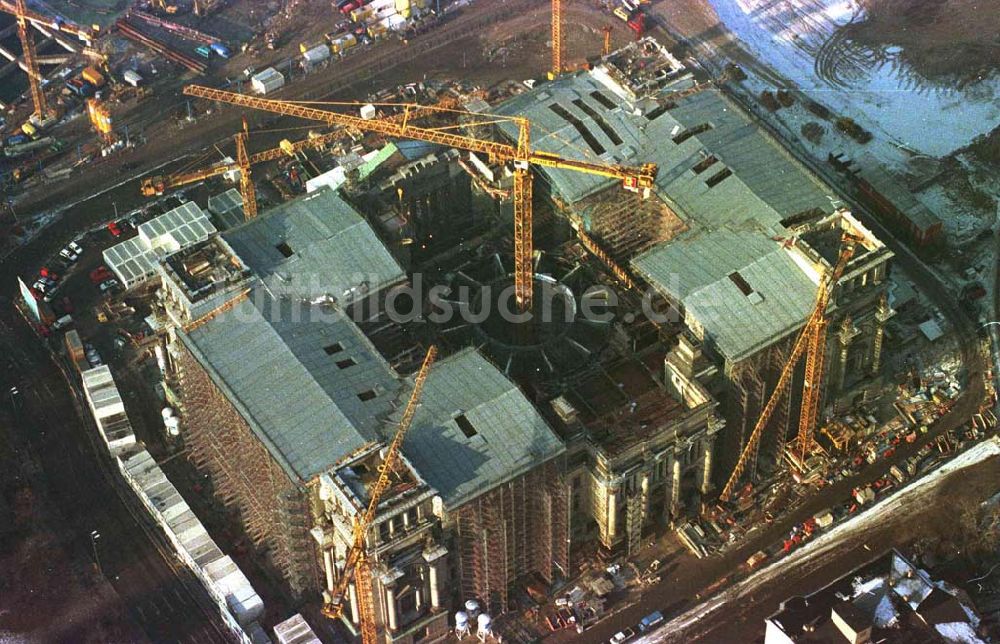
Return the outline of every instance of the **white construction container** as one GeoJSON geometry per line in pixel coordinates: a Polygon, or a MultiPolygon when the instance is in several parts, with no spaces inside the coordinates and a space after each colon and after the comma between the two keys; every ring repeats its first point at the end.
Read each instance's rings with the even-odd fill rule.
{"type": "Polygon", "coordinates": [[[360,109],[360,114],[361,118],[368,120],[374,119],[377,113],[376,107],[372,104],[365,104],[360,109]]]}
{"type": "Polygon", "coordinates": [[[254,91],[259,94],[264,95],[271,93],[284,86],[285,82],[284,76],[272,67],[270,67],[254,75],[251,79],[251,85],[254,91]]]}
{"type": "Polygon", "coordinates": [[[123,78],[124,82],[134,87],[138,87],[142,83],[143,79],[141,75],[135,70],[130,69],[123,72],[123,78]]]}
{"type": "Polygon", "coordinates": [[[303,58],[307,64],[314,65],[328,59],[331,54],[329,46],[325,44],[321,44],[309,49],[303,53],[303,58]]]}
{"type": "Polygon", "coordinates": [[[262,601],[244,574],[228,555],[205,566],[204,570],[217,592],[225,597],[231,611],[241,625],[246,626],[260,617],[263,613],[264,606],[262,601]]]}
{"type": "Polygon", "coordinates": [[[320,640],[309,626],[301,614],[297,614],[287,620],[278,624],[274,628],[275,636],[279,644],[321,644],[320,640]]]}

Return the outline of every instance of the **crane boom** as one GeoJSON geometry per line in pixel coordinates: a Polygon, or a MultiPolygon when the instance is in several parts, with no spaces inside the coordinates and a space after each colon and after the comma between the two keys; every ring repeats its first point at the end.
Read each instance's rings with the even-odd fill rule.
{"type": "Polygon", "coordinates": [[[758,448],[764,429],[769,422],[781,398],[788,390],[796,367],[803,354],[807,353],[806,379],[797,440],[799,453],[803,457],[811,444],[813,430],[818,417],[824,359],[826,331],[828,326],[827,311],[833,289],[842,276],[848,263],[855,253],[856,245],[863,240],[859,237],[845,232],[842,238],[842,246],[837,260],[832,270],[825,273],[820,282],[813,309],[802,330],[796,339],[790,355],[784,364],[774,389],[758,419],[730,477],[719,496],[724,501],[729,500],[753,455],[758,448]]]}
{"type": "Polygon", "coordinates": [[[365,536],[372,525],[383,495],[390,483],[390,479],[407,433],[414,419],[430,369],[436,359],[438,350],[436,345],[431,345],[414,380],[414,386],[394,436],[388,447],[378,470],[379,476],[369,492],[369,502],[363,514],[355,520],[353,528],[352,545],[346,557],[343,573],[331,595],[331,602],[323,607],[323,613],[329,617],[337,618],[342,614],[344,597],[351,579],[355,581],[358,595],[362,626],[362,639],[365,644],[375,641],[375,614],[372,596],[371,572],[365,545],[365,536]]]}
{"type": "MultiPolygon", "coordinates": [[[[531,151],[528,119],[521,117],[490,116],[491,120],[479,124],[506,122],[515,124],[519,130],[517,146],[454,133],[445,128],[430,128],[410,125],[410,112],[420,106],[403,104],[403,121],[396,122],[385,119],[366,119],[348,114],[334,112],[292,102],[261,98],[194,85],[186,85],[183,94],[253,109],[345,126],[390,137],[414,139],[488,155],[491,160],[501,163],[513,162],[515,168],[514,187],[514,275],[515,297],[520,312],[528,312],[532,309],[533,291],[533,242],[532,238],[531,165],[572,170],[620,180],[625,189],[648,194],[654,182],[658,166],[651,164],[633,167],[564,159],[557,155],[531,151]]],[[[482,114],[464,113],[482,119],[482,114]]]]}
{"type": "MultiPolygon", "coordinates": [[[[414,111],[426,107],[417,105],[399,105],[409,112],[408,119],[401,121],[389,119],[366,119],[356,116],[307,106],[292,102],[261,98],[194,85],[186,85],[183,91],[187,95],[243,107],[349,127],[399,138],[420,140],[488,155],[498,162],[520,161],[518,147],[509,144],[453,134],[444,130],[409,125],[414,118],[414,111]]],[[[525,145],[526,162],[532,165],[577,171],[622,181],[625,188],[636,192],[651,190],[659,168],[654,164],[644,164],[638,167],[567,159],[554,154],[535,150],[525,145]]],[[[498,117],[516,124],[522,129],[528,127],[527,120],[519,117],[498,117]]]]}
{"type": "MultiPolygon", "coordinates": [[[[141,186],[143,196],[150,197],[163,194],[167,190],[179,187],[225,174],[231,171],[240,170],[239,162],[217,164],[193,171],[164,176],[153,177],[144,179],[141,186]]],[[[290,156],[311,148],[317,148],[332,142],[344,136],[343,130],[338,129],[331,132],[293,142],[283,141],[279,146],[249,155],[248,162],[251,166],[279,159],[285,156],[290,156]]],[[[414,110],[411,119],[419,118],[436,113],[442,109],[450,109],[455,103],[449,99],[444,99],[434,106],[422,106],[414,110]]],[[[402,121],[403,115],[397,114],[385,118],[395,121],[402,121]]]]}

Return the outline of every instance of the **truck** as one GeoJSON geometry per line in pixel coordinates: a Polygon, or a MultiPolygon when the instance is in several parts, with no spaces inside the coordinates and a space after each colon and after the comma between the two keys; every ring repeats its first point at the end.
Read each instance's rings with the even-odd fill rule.
{"type": "Polygon", "coordinates": [[[201,45],[195,49],[195,53],[199,56],[208,60],[211,56],[212,50],[209,46],[205,45],[201,45]]]}
{"type": "Polygon", "coordinates": [[[85,358],[85,349],[79,334],[74,328],[65,333],[64,341],[68,357],[72,362],[76,362],[85,358]]]}

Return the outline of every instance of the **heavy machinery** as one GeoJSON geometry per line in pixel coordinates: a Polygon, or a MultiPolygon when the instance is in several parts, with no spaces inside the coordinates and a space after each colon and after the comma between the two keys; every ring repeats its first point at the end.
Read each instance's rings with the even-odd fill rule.
{"type": "Polygon", "coordinates": [[[365,543],[367,533],[373,524],[379,504],[391,481],[404,440],[415,416],[427,377],[437,355],[437,346],[431,345],[414,380],[414,386],[395,433],[378,468],[379,475],[369,492],[369,500],[364,513],[356,517],[352,531],[352,544],[346,556],[343,572],[331,595],[330,602],[323,607],[322,612],[328,617],[335,619],[340,618],[344,609],[344,600],[348,592],[349,584],[354,581],[357,593],[362,640],[363,644],[377,644],[376,615],[373,594],[371,564],[365,543]]]}
{"type": "Polygon", "coordinates": [[[731,475],[719,496],[724,502],[730,499],[751,460],[755,458],[763,433],[783,395],[789,392],[792,377],[804,353],[806,359],[805,376],[796,447],[797,456],[803,461],[812,447],[814,430],[818,418],[824,371],[824,358],[829,321],[827,314],[833,291],[855,253],[857,245],[863,241],[861,237],[845,232],[842,237],[839,256],[831,270],[825,273],[821,279],[812,311],[802,330],[796,339],[788,359],[783,366],[777,384],[760,415],[731,475]]]}
{"type": "MultiPolygon", "coordinates": [[[[515,298],[520,312],[531,311],[533,291],[532,180],[531,166],[538,166],[575,171],[620,180],[625,189],[645,195],[652,189],[658,169],[655,164],[646,164],[636,167],[567,159],[554,154],[530,149],[530,121],[521,117],[511,117],[446,110],[469,119],[477,119],[480,126],[511,123],[517,127],[518,137],[516,145],[453,133],[455,126],[423,127],[412,125],[410,115],[413,110],[427,108],[415,105],[399,105],[403,110],[401,122],[378,118],[368,119],[293,102],[261,98],[194,85],[184,87],[184,94],[247,108],[345,126],[390,137],[413,139],[487,155],[492,162],[514,164],[514,269],[515,298]]],[[[341,103],[340,105],[361,108],[360,103],[341,103]]]]}

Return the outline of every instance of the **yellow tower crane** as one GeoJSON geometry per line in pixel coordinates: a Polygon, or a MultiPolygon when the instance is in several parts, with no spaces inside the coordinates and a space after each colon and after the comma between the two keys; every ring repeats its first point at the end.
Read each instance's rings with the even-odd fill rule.
{"type": "Polygon", "coordinates": [[[757,452],[764,430],[783,395],[788,392],[793,375],[801,357],[805,354],[806,358],[805,379],[796,446],[796,452],[803,461],[813,444],[813,434],[818,417],[824,372],[824,358],[828,324],[827,312],[834,288],[842,276],[848,263],[855,254],[856,246],[864,240],[860,237],[846,232],[842,236],[840,253],[833,269],[825,273],[821,279],[812,312],[794,344],[790,355],[783,367],[776,385],[759,417],[730,477],[719,496],[724,501],[728,501],[739,483],[749,463],[757,452]]]}
{"type": "Polygon", "coordinates": [[[437,347],[431,345],[415,378],[413,390],[407,403],[395,434],[378,469],[379,476],[369,492],[369,499],[365,512],[355,519],[352,531],[352,544],[346,556],[343,572],[331,594],[331,601],[323,607],[324,615],[336,619],[342,616],[344,608],[344,599],[351,581],[355,582],[359,608],[362,640],[363,644],[377,644],[376,614],[373,595],[371,563],[365,543],[366,536],[373,523],[384,492],[388,489],[405,437],[415,416],[427,377],[437,355],[437,347]]]}
{"type": "MultiPolygon", "coordinates": [[[[550,153],[532,150],[530,144],[530,124],[526,118],[477,114],[450,110],[446,111],[473,118],[486,119],[477,124],[484,125],[506,122],[515,124],[518,129],[517,145],[477,138],[451,132],[458,126],[424,127],[411,125],[410,113],[422,106],[402,105],[404,111],[400,122],[377,118],[368,119],[293,102],[261,98],[194,85],[184,87],[184,94],[252,109],[324,122],[330,125],[340,125],[386,136],[424,141],[487,155],[492,162],[503,163],[511,162],[514,167],[514,269],[515,297],[520,312],[531,310],[533,291],[532,184],[532,166],[569,170],[620,180],[625,189],[645,195],[652,189],[658,169],[655,164],[644,164],[638,167],[597,163],[568,159],[550,153]]],[[[361,107],[359,103],[342,103],[354,107],[361,107]]]]}

